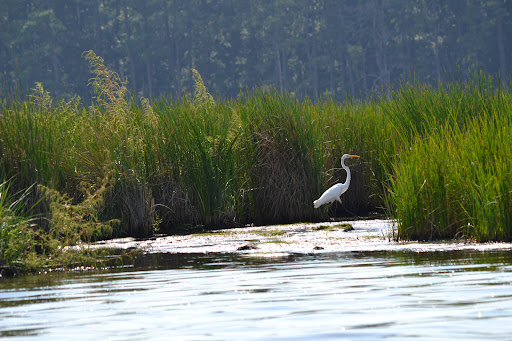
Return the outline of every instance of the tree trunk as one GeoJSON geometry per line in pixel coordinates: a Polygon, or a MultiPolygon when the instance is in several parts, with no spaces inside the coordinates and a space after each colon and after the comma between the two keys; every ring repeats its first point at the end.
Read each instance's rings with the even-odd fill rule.
{"type": "MultiPolygon", "coordinates": [[[[60,64],[57,53],[57,49],[58,45],[57,46],[56,36],[57,32],[54,31],[54,27],[52,21],[52,17],[49,17],[46,27],[46,34],[48,39],[50,39],[50,48],[49,55],[52,67],[53,73],[53,78],[55,89],[55,93],[58,98],[62,96],[63,89],[61,85],[60,64]]],[[[50,4],[49,9],[54,11],[50,4]]]]}
{"type": "Polygon", "coordinates": [[[152,87],[152,78],[151,69],[151,65],[149,57],[147,57],[146,60],[146,69],[148,85],[148,93],[150,98],[151,98],[153,94],[152,87]]]}
{"type": "Polygon", "coordinates": [[[440,81],[441,77],[440,66],[439,56],[438,37],[439,24],[438,23],[438,12],[439,14],[437,0],[433,0],[432,3],[432,7],[433,29],[433,49],[435,65],[436,75],[436,81],[440,81]]]}
{"type": "Polygon", "coordinates": [[[95,34],[94,38],[95,44],[95,51],[98,56],[103,56],[102,45],[102,39],[101,24],[99,12],[99,2],[98,0],[94,0],[93,5],[93,12],[95,27],[95,34]]]}
{"type": "Polygon", "coordinates": [[[340,76],[343,83],[345,79],[344,74],[344,70],[346,70],[348,75],[351,96],[354,97],[355,95],[355,87],[351,59],[348,53],[349,45],[346,38],[345,31],[347,29],[345,25],[345,20],[341,3],[338,3],[337,14],[340,30],[340,47],[341,45],[339,56],[341,69],[340,76]]]}
{"type": "Polygon", "coordinates": [[[375,8],[373,20],[372,31],[374,43],[375,51],[375,58],[377,67],[379,71],[379,78],[381,87],[384,87],[384,85],[389,83],[390,79],[388,67],[387,63],[387,59],[386,34],[383,22],[383,0],[375,0],[375,8]]]}
{"type": "Polygon", "coordinates": [[[180,79],[181,71],[180,50],[177,37],[176,38],[176,34],[174,40],[175,61],[175,78],[176,90],[179,95],[180,92],[182,87],[181,86],[181,77],[180,79]]]}
{"type": "Polygon", "coordinates": [[[277,72],[279,88],[280,92],[284,91],[283,90],[282,68],[281,63],[281,58],[278,44],[276,39],[274,39],[275,60],[276,66],[276,72],[277,72]]]}
{"type": "Polygon", "coordinates": [[[60,77],[59,62],[57,54],[57,45],[55,41],[55,37],[54,34],[51,34],[51,47],[52,45],[51,52],[51,58],[53,70],[54,77],[54,81],[57,88],[60,88],[60,77]]]}
{"type": "Polygon", "coordinates": [[[309,69],[311,73],[311,85],[313,89],[313,93],[315,96],[319,93],[318,86],[318,69],[316,61],[316,45],[315,34],[313,24],[313,18],[311,18],[311,13],[308,19],[308,24],[307,51],[309,69]]]}
{"type": "Polygon", "coordinates": [[[499,12],[497,15],[496,23],[497,35],[497,41],[499,57],[500,73],[502,80],[504,80],[507,75],[506,72],[506,66],[505,45],[504,40],[503,23],[502,16],[499,12]]]}
{"type": "Polygon", "coordinates": [[[170,79],[172,83],[172,87],[176,95],[178,95],[179,87],[177,81],[177,77],[176,75],[177,71],[174,66],[175,66],[175,61],[173,57],[173,47],[174,43],[172,38],[173,36],[169,23],[169,18],[170,17],[166,16],[165,24],[168,50],[167,57],[167,62],[169,67],[170,79]]]}
{"type": "Polygon", "coordinates": [[[284,89],[288,89],[289,84],[288,83],[288,75],[287,60],[287,56],[285,51],[283,49],[281,52],[281,60],[283,76],[283,85],[284,89]]]}
{"type": "Polygon", "coordinates": [[[137,90],[136,73],[135,68],[135,64],[133,54],[131,51],[129,47],[128,48],[128,52],[130,71],[132,88],[135,93],[137,90]]]}
{"type": "Polygon", "coordinates": [[[136,94],[137,88],[136,71],[134,58],[132,50],[131,50],[129,42],[131,34],[131,29],[130,24],[126,15],[128,12],[127,4],[125,1],[124,6],[124,14],[125,12],[124,20],[125,24],[124,25],[124,29],[127,36],[126,45],[126,52],[128,59],[129,68],[131,80],[130,78],[128,84],[131,84],[132,89],[136,94]]]}
{"type": "Polygon", "coordinates": [[[401,23],[400,28],[400,33],[402,42],[401,44],[403,57],[402,55],[401,65],[402,73],[411,73],[411,62],[413,59],[412,54],[412,50],[411,45],[413,41],[410,37],[410,21],[409,16],[411,11],[409,2],[405,0],[404,7],[404,16],[400,20],[401,23]]]}
{"type": "Polygon", "coordinates": [[[144,16],[144,46],[145,52],[144,54],[145,58],[146,70],[148,93],[148,94],[151,99],[153,93],[152,89],[152,85],[153,81],[152,82],[151,61],[151,56],[149,43],[149,33],[147,16],[144,16]]]}

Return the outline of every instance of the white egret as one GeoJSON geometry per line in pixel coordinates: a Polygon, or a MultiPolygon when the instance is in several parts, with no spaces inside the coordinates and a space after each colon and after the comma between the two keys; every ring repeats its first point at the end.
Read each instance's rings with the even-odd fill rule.
{"type": "Polygon", "coordinates": [[[328,189],[321,195],[319,199],[315,200],[313,203],[315,208],[317,208],[324,204],[333,202],[337,200],[341,203],[340,196],[345,192],[346,192],[349,187],[351,178],[351,174],[350,169],[343,162],[348,158],[357,158],[360,156],[356,155],[344,154],[341,158],[341,166],[347,173],[346,181],[343,183],[338,183],[334,185],[328,189]]]}

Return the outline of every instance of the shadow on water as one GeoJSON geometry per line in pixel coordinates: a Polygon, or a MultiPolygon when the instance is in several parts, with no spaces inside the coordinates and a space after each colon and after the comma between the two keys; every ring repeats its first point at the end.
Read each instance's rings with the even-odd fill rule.
{"type": "Polygon", "coordinates": [[[85,276],[92,274],[110,272],[123,272],[178,269],[212,270],[246,268],[251,267],[256,267],[275,264],[292,264],[296,262],[339,262],[340,266],[345,265],[353,266],[355,261],[359,267],[370,266],[383,263],[387,266],[423,266],[428,267],[442,265],[473,265],[470,269],[478,270],[478,264],[482,264],[487,270],[494,265],[512,264],[512,251],[472,251],[463,250],[462,251],[430,252],[390,251],[317,253],[305,254],[301,253],[293,254],[268,254],[232,253],[156,253],[138,254],[132,258],[133,264],[126,263],[121,267],[115,268],[48,273],[44,275],[31,275],[4,279],[0,281],[0,288],[14,287],[20,285],[34,283],[38,285],[45,282],[49,279],[68,279],[85,276]]]}
{"type": "Polygon", "coordinates": [[[190,254],[157,253],[140,255],[134,259],[133,269],[181,269],[186,268],[200,270],[207,270],[227,268],[232,269],[269,264],[278,264],[300,262],[308,262],[337,261],[341,264],[351,264],[358,260],[358,266],[364,266],[361,261],[367,260],[367,266],[377,263],[385,262],[387,266],[405,266],[409,265],[429,267],[439,265],[474,265],[483,264],[486,269],[492,264],[512,264],[512,251],[463,251],[431,252],[389,251],[362,252],[316,253],[311,254],[259,255],[244,254],[238,253],[190,254]]]}
{"type": "Polygon", "coordinates": [[[203,271],[229,269],[240,269],[283,264],[308,263],[336,262],[341,266],[371,267],[377,264],[390,267],[397,266],[410,266],[430,268],[436,266],[464,266],[464,271],[476,271],[480,269],[489,271],[499,266],[512,264],[512,251],[469,251],[430,252],[390,251],[322,253],[303,254],[303,253],[270,255],[235,253],[189,253],[185,254],[167,253],[155,253],[139,254],[133,258],[133,264],[126,264],[122,267],[81,271],[55,272],[42,275],[31,275],[9,278],[0,280],[0,289],[14,289],[18,287],[27,289],[33,287],[57,285],[62,281],[66,282],[91,277],[92,281],[101,278],[88,276],[95,274],[180,269],[189,269],[203,271]]]}

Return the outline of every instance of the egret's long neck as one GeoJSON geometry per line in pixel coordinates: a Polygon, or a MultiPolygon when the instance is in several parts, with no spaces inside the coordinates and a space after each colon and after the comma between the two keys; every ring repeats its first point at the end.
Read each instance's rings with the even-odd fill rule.
{"type": "Polygon", "coordinates": [[[350,185],[351,177],[351,173],[349,168],[344,164],[344,160],[342,160],[341,163],[342,168],[347,172],[347,176],[344,185],[350,185]]]}

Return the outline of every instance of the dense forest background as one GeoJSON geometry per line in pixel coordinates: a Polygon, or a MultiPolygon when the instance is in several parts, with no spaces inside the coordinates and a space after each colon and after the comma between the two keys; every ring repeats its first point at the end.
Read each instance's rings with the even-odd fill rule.
{"type": "Polygon", "coordinates": [[[500,74],[507,84],[512,61],[512,48],[508,43],[512,37],[512,2],[504,0],[385,0],[346,1],[328,0],[279,0],[269,1],[247,0],[190,0],[186,1],[148,0],[0,0],[0,91],[9,91],[20,86],[26,90],[34,87],[35,82],[40,82],[57,97],[77,95],[88,101],[92,95],[87,83],[91,75],[87,62],[82,58],[82,52],[91,49],[104,58],[107,66],[128,81],[128,86],[136,95],[153,97],[165,94],[180,96],[183,91],[190,91],[193,83],[191,68],[197,68],[212,94],[228,97],[237,96],[242,88],[267,85],[298,95],[318,96],[327,95],[342,99],[347,95],[354,97],[379,89],[400,79],[414,77],[421,81],[434,83],[439,79],[445,80],[464,79],[469,69],[477,66],[491,74],[500,74]]]}

